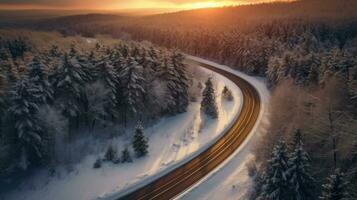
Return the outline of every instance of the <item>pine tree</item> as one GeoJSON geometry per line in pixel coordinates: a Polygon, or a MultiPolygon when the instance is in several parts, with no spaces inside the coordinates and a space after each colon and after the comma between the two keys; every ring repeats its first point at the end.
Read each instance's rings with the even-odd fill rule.
{"type": "Polygon", "coordinates": [[[2,67],[0,67],[0,122],[1,124],[1,119],[3,115],[3,113],[5,109],[5,94],[7,90],[8,83],[6,77],[6,73],[2,67]]]}
{"type": "MultiPolygon", "coordinates": [[[[139,109],[143,107],[143,96],[145,93],[144,86],[143,86],[145,81],[142,74],[142,67],[138,65],[136,61],[132,58],[130,58],[127,64],[123,69],[119,75],[121,79],[122,83],[121,84],[123,87],[123,95],[125,99],[125,104],[124,108],[129,109],[124,111],[125,116],[128,112],[135,115],[138,113],[139,109]]],[[[126,120],[126,115],[125,118],[126,120]]]]}
{"type": "Polygon", "coordinates": [[[111,64],[113,67],[115,71],[118,75],[121,74],[122,71],[126,65],[127,61],[125,57],[121,54],[121,50],[116,48],[110,55],[109,57],[111,64]]]}
{"type": "Polygon", "coordinates": [[[109,59],[110,58],[104,58],[99,62],[95,65],[97,80],[101,82],[108,89],[107,98],[109,101],[104,106],[108,116],[110,116],[116,118],[118,115],[118,110],[121,102],[122,96],[121,90],[120,89],[121,85],[120,84],[120,80],[119,76],[115,70],[109,59]]]}
{"type": "Polygon", "coordinates": [[[227,86],[225,86],[222,92],[224,99],[229,100],[227,101],[232,101],[233,99],[232,91],[227,88],[227,86]]]}
{"type": "Polygon", "coordinates": [[[94,80],[94,73],[95,75],[94,69],[95,71],[93,64],[92,66],[91,60],[88,59],[89,57],[77,51],[75,47],[73,46],[72,46],[68,55],[69,55],[69,60],[73,66],[81,70],[82,73],[81,78],[85,83],[86,83],[90,82],[94,80]]]}
{"type": "Polygon", "coordinates": [[[257,200],[262,191],[262,187],[264,183],[265,172],[259,168],[255,162],[252,162],[247,165],[248,170],[248,174],[251,179],[253,183],[250,194],[249,195],[249,199],[253,200],[257,200]]]}
{"type": "Polygon", "coordinates": [[[81,101],[84,95],[84,86],[85,82],[83,78],[85,75],[81,68],[77,66],[75,60],[71,59],[67,54],[65,54],[59,67],[55,72],[54,76],[53,74],[54,81],[53,85],[55,89],[55,96],[58,101],[59,108],[66,117],[71,118],[80,116],[81,112],[81,105],[83,105],[81,101]]]}
{"type": "Polygon", "coordinates": [[[212,79],[213,78],[209,77],[205,84],[205,88],[202,94],[203,96],[203,98],[201,104],[201,110],[205,113],[213,118],[217,118],[218,116],[218,109],[216,104],[216,100],[214,88],[213,87],[212,79]]]}
{"type": "Polygon", "coordinates": [[[188,88],[189,88],[188,84],[188,80],[186,68],[185,64],[183,63],[184,57],[182,54],[176,52],[175,51],[171,57],[171,61],[177,77],[177,81],[175,90],[176,94],[175,96],[176,102],[176,107],[178,113],[185,112],[189,102],[188,88]]]}
{"type": "Polygon", "coordinates": [[[310,162],[308,154],[304,151],[303,147],[302,136],[300,130],[298,129],[295,134],[293,146],[293,152],[290,154],[288,162],[289,168],[287,171],[287,173],[291,183],[291,187],[293,194],[294,200],[304,200],[311,199],[312,192],[314,180],[310,174],[309,170],[310,168],[310,162]]]}
{"type": "Polygon", "coordinates": [[[105,156],[104,156],[106,161],[115,161],[117,158],[117,150],[112,146],[114,145],[110,145],[107,150],[105,154],[105,156]]]}
{"type": "Polygon", "coordinates": [[[166,82],[166,94],[165,101],[166,109],[165,109],[168,114],[173,114],[177,113],[177,103],[176,98],[178,93],[176,91],[179,80],[178,81],[179,77],[178,75],[175,71],[175,69],[172,64],[169,60],[165,58],[161,64],[159,68],[158,73],[161,79],[166,82]]]}
{"type": "Polygon", "coordinates": [[[128,148],[125,148],[122,152],[121,158],[121,162],[124,163],[128,162],[132,162],[132,159],[129,151],[128,148]]]}
{"type": "Polygon", "coordinates": [[[273,150],[271,159],[268,162],[266,172],[264,178],[264,182],[262,188],[262,192],[259,199],[266,200],[288,200],[292,198],[292,194],[290,193],[289,186],[289,181],[287,175],[288,165],[288,161],[287,148],[285,142],[281,140],[274,148],[273,150]]]}
{"type": "Polygon", "coordinates": [[[100,43],[96,43],[95,46],[95,48],[98,52],[100,50],[102,46],[101,45],[100,43]]]}
{"type": "Polygon", "coordinates": [[[45,71],[47,67],[41,62],[39,57],[35,56],[32,61],[29,65],[28,76],[30,80],[31,84],[35,87],[32,88],[36,94],[36,98],[39,103],[42,104],[52,101],[54,92],[48,80],[47,73],[46,75],[45,71]]]}
{"type": "Polygon", "coordinates": [[[347,180],[346,179],[345,174],[340,171],[340,169],[336,169],[334,173],[330,175],[327,179],[327,183],[322,186],[323,188],[322,195],[318,198],[321,200],[348,200],[349,198],[349,194],[347,190],[348,184],[349,184],[347,180]]]}
{"type": "Polygon", "coordinates": [[[15,59],[19,57],[23,57],[24,53],[30,50],[30,49],[29,45],[28,45],[26,40],[22,37],[19,37],[15,39],[10,41],[7,41],[7,46],[14,60],[15,59]]]}
{"type": "Polygon", "coordinates": [[[100,168],[102,165],[102,160],[99,158],[98,158],[93,165],[93,168],[96,169],[100,168]]]}
{"type": "Polygon", "coordinates": [[[141,157],[145,156],[148,152],[148,143],[147,139],[144,135],[143,127],[142,126],[141,122],[138,122],[135,132],[133,142],[132,144],[135,151],[137,157],[141,157]]]}
{"type": "MultiPolygon", "coordinates": [[[[3,124],[3,120],[5,112],[7,108],[6,99],[6,95],[8,84],[6,78],[5,73],[2,67],[0,65],[0,138],[4,139],[3,138],[3,124]]],[[[1,166],[0,168],[1,171],[1,166]]],[[[1,161],[0,164],[1,165],[1,161]]]]}
{"type": "Polygon", "coordinates": [[[52,45],[50,50],[49,51],[49,56],[52,57],[57,58],[61,56],[62,56],[62,52],[60,51],[58,46],[56,45],[52,45]]]}
{"type": "Polygon", "coordinates": [[[32,160],[36,163],[39,163],[45,159],[47,152],[45,131],[41,125],[40,119],[35,116],[38,112],[38,107],[36,99],[36,95],[31,88],[33,87],[27,79],[19,81],[11,92],[9,112],[14,120],[14,125],[16,132],[16,140],[20,147],[21,155],[21,167],[25,170],[32,160]]]}
{"type": "Polygon", "coordinates": [[[18,79],[18,73],[14,65],[14,63],[10,53],[7,49],[1,48],[0,49],[0,65],[3,72],[6,78],[6,82],[10,85],[16,83],[16,82],[18,79]]]}
{"type": "Polygon", "coordinates": [[[153,61],[158,59],[158,56],[157,51],[152,45],[149,49],[149,53],[148,51],[149,56],[153,61]]]}

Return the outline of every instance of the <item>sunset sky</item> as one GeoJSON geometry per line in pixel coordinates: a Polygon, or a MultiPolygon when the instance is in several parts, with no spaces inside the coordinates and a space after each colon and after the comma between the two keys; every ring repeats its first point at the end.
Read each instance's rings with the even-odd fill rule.
{"type": "Polygon", "coordinates": [[[85,9],[108,10],[133,9],[144,8],[167,8],[188,9],[209,7],[213,7],[233,5],[241,4],[254,3],[266,1],[272,1],[270,0],[0,0],[0,8],[3,9],[85,9]]]}

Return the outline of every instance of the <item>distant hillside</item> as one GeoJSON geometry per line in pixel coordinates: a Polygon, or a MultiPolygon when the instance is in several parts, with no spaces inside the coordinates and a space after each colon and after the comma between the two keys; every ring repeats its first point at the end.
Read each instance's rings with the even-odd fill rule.
{"type": "MultiPolygon", "coordinates": [[[[197,26],[209,28],[237,25],[244,25],[248,20],[250,24],[253,21],[269,21],[279,19],[294,19],[317,20],[332,20],[357,19],[357,1],[353,0],[301,0],[292,2],[283,2],[265,3],[246,5],[227,7],[202,9],[192,10],[138,17],[127,17],[131,15],[137,15],[141,10],[131,11],[125,11],[121,16],[126,16],[125,20],[120,16],[99,11],[100,14],[86,14],[91,11],[83,11],[73,16],[69,16],[69,11],[65,12],[47,11],[42,11],[37,14],[26,11],[22,14],[17,14],[6,12],[1,12],[0,15],[2,24],[7,21],[20,20],[27,22],[20,25],[34,25],[42,27],[50,26],[54,28],[52,23],[58,23],[57,25],[61,27],[64,25],[72,26],[66,22],[79,23],[90,23],[102,21],[101,25],[123,26],[138,25],[142,26],[176,28],[187,27],[197,27],[197,26]],[[9,16],[5,19],[4,15],[9,16]],[[41,20],[45,18],[50,20],[41,20]],[[28,19],[32,19],[29,23],[28,19]]],[[[146,15],[149,12],[145,11],[146,15]]]]}
{"type": "Polygon", "coordinates": [[[59,26],[61,26],[69,24],[93,23],[103,21],[110,21],[117,20],[121,18],[121,16],[112,14],[104,14],[90,13],[92,14],[79,15],[75,15],[62,17],[50,19],[41,20],[41,21],[37,23],[41,26],[47,26],[45,25],[55,24],[59,26]]]}
{"type": "Polygon", "coordinates": [[[357,18],[357,1],[353,0],[300,0],[302,1],[288,2],[284,2],[266,3],[247,5],[218,8],[201,9],[149,16],[139,20],[143,25],[148,24],[151,26],[171,26],[176,27],[179,25],[196,27],[197,26],[210,26],[214,25],[221,26],[231,25],[237,23],[244,23],[247,21],[269,21],[279,19],[293,19],[322,20],[339,20],[357,18]]]}

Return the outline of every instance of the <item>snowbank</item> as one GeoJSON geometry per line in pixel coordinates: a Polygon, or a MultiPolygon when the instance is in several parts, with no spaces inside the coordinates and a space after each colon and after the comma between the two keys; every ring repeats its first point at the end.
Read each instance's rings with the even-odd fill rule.
{"type": "Polygon", "coordinates": [[[237,151],[218,168],[211,173],[198,183],[176,198],[185,200],[194,199],[203,199],[207,200],[212,199],[212,200],[219,199],[234,199],[243,200],[247,199],[247,195],[251,187],[251,181],[248,175],[248,171],[246,165],[255,157],[251,152],[255,142],[257,141],[260,135],[265,133],[269,125],[268,117],[269,113],[267,109],[270,97],[270,94],[264,82],[264,79],[257,77],[252,77],[228,67],[203,59],[191,56],[188,56],[190,59],[217,67],[233,73],[245,79],[255,86],[259,93],[262,101],[262,110],[257,123],[249,136],[237,151]]]}
{"type": "MultiPolygon", "coordinates": [[[[84,200],[101,198],[106,199],[122,193],[130,191],[147,183],[154,179],[179,166],[208,147],[218,139],[224,131],[238,115],[242,106],[241,92],[236,85],[221,75],[205,70],[207,72],[213,74],[216,85],[217,97],[219,112],[219,118],[216,120],[207,119],[201,116],[199,102],[191,103],[187,112],[176,116],[163,119],[150,128],[146,128],[145,132],[149,138],[149,156],[139,159],[135,159],[133,163],[129,163],[116,165],[109,163],[104,163],[101,169],[92,169],[93,164],[99,155],[92,155],[88,156],[71,170],[71,173],[58,173],[55,177],[50,177],[44,172],[40,172],[36,174],[31,178],[25,181],[15,190],[4,196],[3,198],[9,200],[36,200],[40,199],[45,200],[84,200]],[[221,97],[221,91],[226,84],[232,91],[234,98],[232,102],[225,101],[221,97]]],[[[129,141],[125,138],[117,138],[114,142],[116,146],[123,148],[129,141]]]]}

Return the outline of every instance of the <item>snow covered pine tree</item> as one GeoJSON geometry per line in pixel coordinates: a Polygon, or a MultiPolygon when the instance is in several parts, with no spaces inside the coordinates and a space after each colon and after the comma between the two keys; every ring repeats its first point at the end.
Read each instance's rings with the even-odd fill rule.
{"type": "Polygon", "coordinates": [[[45,72],[46,68],[47,68],[38,56],[35,56],[32,61],[33,62],[29,64],[28,69],[29,69],[28,74],[30,81],[33,86],[33,89],[36,95],[36,100],[37,98],[38,103],[43,104],[49,103],[53,99],[53,95],[54,93],[51,85],[48,80],[47,74],[45,72]]]}
{"type": "Polygon", "coordinates": [[[175,91],[177,93],[174,95],[176,102],[176,109],[178,113],[180,113],[185,112],[187,107],[189,103],[188,87],[188,80],[185,63],[183,63],[184,57],[183,55],[175,51],[171,57],[171,62],[175,71],[174,73],[176,74],[177,79],[175,91]]]}
{"type": "Polygon", "coordinates": [[[10,116],[11,114],[13,120],[16,133],[16,142],[19,146],[20,154],[20,167],[26,170],[30,164],[37,164],[41,163],[44,159],[47,153],[46,148],[46,139],[44,131],[39,119],[36,116],[39,108],[37,104],[37,95],[33,89],[32,90],[33,86],[28,79],[24,79],[19,81],[11,92],[10,97],[11,104],[9,110],[10,116]]]}
{"type": "Polygon", "coordinates": [[[129,151],[127,147],[122,151],[121,160],[121,162],[124,163],[128,162],[132,162],[132,159],[129,151]]]}
{"type": "Polygon", "coordinates": [[[303,148],[302,136],[299,128],[295,133],[293,148],[293,152],[290,154],[288,162],[288,169],[287,173],[291,184],[291,189],[293,193],[294,200],[305,200],[312,199],[312,194],[314,179],[309,173],[310,163],[309,157],[307,153],[303,148]]]}
{"type": "Polygon", "coordinates": [[[78,60],[72,55],[74,57],[71,57],[67,54],[65,54],[62,59],[61,63],[59,67],[52,76],[54,80],[53,85],[55,89],[55,97],[59,108],[65,117],[69,119],[70,130],[74,128],[78,128],[79,124],[79,118],[81,114],[82,110],[84,93],[85,78],[85,74],[82,70],[78,65],[78,60]]]}
{"type": "Polygon", "coordinates": [[[125,126],[126,124],[127,115],[130,114],[137,116],[138,112],[139,109],[143,107],[142,103],[143,103],[142,99],[145,92],[143,85],[144,83],[144,79],[142,75],[142,67],[138,65],[138,63],[132,58],[130,58],[119,75],[122,81],[121,85],[123,86],[123,95],[125,98],[124,122],[125,126]]]}
{"type": "Polygon", "coordinates": [[[213,87],[212,79],[213,78],[209,77],[205,84],[205,88],[202,94],[203,96],[203,98],[201,104],[201,110],[205,113],[213,118],[217,118],[218,116],[218,109],[216,104],[216,100],[214,88],[213,87]]]}
{"type": "Polygon", "coordinates": [[[222,92],[223,98],[227,100],[228,101],[232,101],[233,99],[232,91],[230,89],[229,90],[227,86],[225,86],[222,92]]]}
{"type": "Polygon", "coordinates": [[[178,54],[172,54],[170,59],[164,58],[161,64],[158,68],[158,73],[161,79],[165,81],[166,83],[167,94],[165,98],[166,104],[167,105],[165,110],[169,114],[173,114],[185,112],[188,104],[188,80],[186,71],[185,66],[182,62],[182,57],[178,54]]]}
{"type": "Polygon", "coordinates": [[[143,127],[140,121],[139,121],[136,127],[135,133],[134,136],[133,142],[132,144],[135,151],[137,157],[141,157],[145,156],[148,152],[148,142],[146,137],[144,136],[143,127]]]}
{"type": "Polygon", "coordinates": [[[348,200],[350,195],[349,194],[347,190],[348,185],[348,181],[346,179],[345,174],[340,171],[340,169],[336,169],[334,173],[330,175],[327,179],[327,183],[322,186],[323,188],[322,195],[318,198],[321,200],[348,200]]]}
{"type": "Polygon", "coordinates": [[[120,80],[119,76],[115,70],[113,65],[111,61],[108,57],[106,57],[102,59],[95,65],[96,73],[96,79],[107,88],[108,91],[106,95],[107,95],[107,99],[108,99],[104,106],[105,110],[105,114],[102,115],[103,120],[107,120],[111,118],[112,118],[112,120],[116,119],[119,117],[118,108],[120,102],[119,102],[121,98],[121,94],[119,89],[120,87],[120,80]]]}
{"type": "Polygon", "coordinates": [[[114,162],[117,158],[117,151],[113,145],[109,145],[109,146],[104,156],[105,160],[105,161],[109,161],[114,162]]]}
{"type": "Polygon", "coordinates": [[[262,188],[262,192],[258,199],[261,200],[289,200],[292,198],[292,194],[289,193],[289,181],[287,175],[288,163],[288,159],[286,143],[282,140],[280,140],[273,150],[271,159],[268,162],[266,172],[264,178],[264,182],[262,188]]]}

